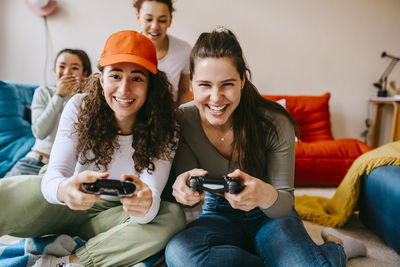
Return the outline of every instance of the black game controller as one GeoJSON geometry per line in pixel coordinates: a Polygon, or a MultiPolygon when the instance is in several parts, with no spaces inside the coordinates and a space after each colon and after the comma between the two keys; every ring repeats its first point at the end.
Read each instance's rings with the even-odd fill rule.
{"type": "Polygon", "coordinates": [[[81,187],[83,192],[94,194],[99,194],[115,196],[124,197],[128,197],[133,196],[136,190],[136,186],[133,182],[129,181],[123,181],[111,179],[99,178],[96,182],[92,183],[83,183],[81,187]]]}
{"type": "Polygon", "coordinates": [[[228,192],[232,194],[236,194],[241,192],[244,187],[241,183],[240,178],[231,178],[225,175],[221,178],[216,178],[208,177],[208,175],[202,176],[190,176],[186,184],[191,188],[192,191],[197,191],[201,193],[205,191],[213,193],[223,193],[228,192]]]}

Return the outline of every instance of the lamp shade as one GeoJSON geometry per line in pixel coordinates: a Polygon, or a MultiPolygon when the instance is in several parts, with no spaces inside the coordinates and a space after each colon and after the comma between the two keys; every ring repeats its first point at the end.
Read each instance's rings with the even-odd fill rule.
{"type": "Polygon", "coordinates": [[[56,8],[57,4],[57,1],[55,0],[25,0],[25,2],[30,10],[35,14],[41,16],[47,16],[51,14],[56,8]]]}

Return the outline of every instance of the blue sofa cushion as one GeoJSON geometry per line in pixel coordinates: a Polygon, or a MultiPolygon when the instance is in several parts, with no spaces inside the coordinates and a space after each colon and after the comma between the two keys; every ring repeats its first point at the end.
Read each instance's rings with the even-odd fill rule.
{"type": "Polygon", "coordinates": [[[0,178],[4,176],[6,173],[18,160],[29,152],[35,141],[35,139],[31,131],[29,107],[30,107],[35,89],[39,86],[35,85],[18,83],[7,81],[0,81],[0,178]]]}
{"type": "Polygon", "coordinates": [[[359,215],[362,222],[398,253],[400,254],[400,215],[399,211],[400,203],[400,166],[387,165],[376,168],[368,175],[364,175],[361,180],[360,198],[359,199],[360,208],[359,215]]]}

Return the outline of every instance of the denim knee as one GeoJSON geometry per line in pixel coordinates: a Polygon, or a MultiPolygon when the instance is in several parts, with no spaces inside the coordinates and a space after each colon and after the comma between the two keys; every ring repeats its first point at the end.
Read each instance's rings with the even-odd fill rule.
{"type": "Polygon", "coordinates": [[[180,234],[178,234],[169,241],[166,246],[165,251],[165,259],[167,266],[174,267],[185,266],[190,266],[191,264],[189,260],[189,254],[190,250],[187,245],[186,247],[186,242],[183,242],[182,237],[181,239],[180,234]]]}

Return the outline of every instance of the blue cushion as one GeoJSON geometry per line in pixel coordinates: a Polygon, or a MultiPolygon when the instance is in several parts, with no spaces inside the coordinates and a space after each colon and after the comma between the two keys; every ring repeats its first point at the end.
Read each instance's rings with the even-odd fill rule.
{"type": "Polygon", "coordinates": [[[360,211],[359,213],[361,221],[398,253],[400,254],[400,214],[399,210],[400,204],[400,166],[387,165],[376,168],[368,175],[364,175],[361,181],[360,200],[360,211]]]}
{"type": "Polygon", "coordinates": [[[0,81],[0,178],[3,177],[6,173],[18,160],[29,152],[35,141],[35,139],[31,131],[31,126],[29,120],[29,115],[27,118],[27,107],[31,105],[32,100],[35,89],[39,86],[35,85],[18,83],[7,81],[0,81]]]}

